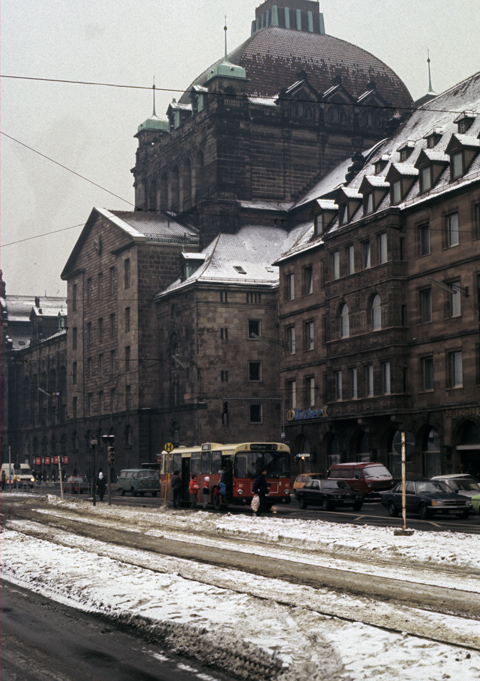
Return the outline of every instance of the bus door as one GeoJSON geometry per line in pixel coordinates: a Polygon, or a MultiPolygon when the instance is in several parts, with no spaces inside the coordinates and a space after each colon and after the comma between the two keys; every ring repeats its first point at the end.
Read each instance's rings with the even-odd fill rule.
{"type": "Polygon", "coordinates": [[[190,472],[190,457],[184,456],[181,463],[181,473],[182,491],[181,500],[186,502],[190,500],[189,494],[190,472]]]}

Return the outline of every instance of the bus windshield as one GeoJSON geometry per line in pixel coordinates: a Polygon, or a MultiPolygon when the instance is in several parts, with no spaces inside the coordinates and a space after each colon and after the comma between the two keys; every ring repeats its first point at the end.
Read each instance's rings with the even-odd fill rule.
{"type": "Polygon", "coordinates": [[[277,478],[290,476],[289,456],[288,452],[258,451],[248,451],[236,453],[234,461],[234,476],[237,478],[247,478],[254,479],[259,472],[267,470],[267,478],[277,478]]]}

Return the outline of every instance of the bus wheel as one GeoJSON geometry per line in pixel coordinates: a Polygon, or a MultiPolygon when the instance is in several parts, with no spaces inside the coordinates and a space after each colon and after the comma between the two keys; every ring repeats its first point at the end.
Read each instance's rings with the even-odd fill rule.
{"type": "Polygon", "coordinates": [[[156,497],[157,495],[157,491],[153,491],[152,493],[152,497],[156,497]]]}
{"type": "Polygon", "coordinates": [[[137,496],[137,492],[132,486],[131,490],[132,496],[136,497],[137,496]]]}
{"type": "Polygon", "coordinates": [[[220,510],[221,504],[221,499],[220,495],[216,494],[215,493],[212,497],[212,502],[214,510],[220,510]]]}

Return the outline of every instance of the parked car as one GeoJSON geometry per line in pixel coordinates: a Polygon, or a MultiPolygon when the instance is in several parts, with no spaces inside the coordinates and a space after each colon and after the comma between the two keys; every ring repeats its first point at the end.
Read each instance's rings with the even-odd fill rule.
{"type": "Polygon", "coordinates": [[[88,493],[91,487],[87,477],[85,476],[72,476],[68,476],[63,486],[64,492],[68,493],[77,494],[81,494],[84,492],[88,493]]]}
{"type": "Polygon", "coordinates": [[[476,495],[480,495],[480,485],[477,479],[468,474],[450,474],[446,475],[435,476],[430,479],[435,480],[440,480],[446,484],[452,491],[460,495],[471,498],[476,495]]]}
{"type": "Polygon", "coordinates": [[[337,507],[352,506],[355,511],[359,511],[362,506],[364,498],[361,494],[355,491],[344,482],[339,480],[311,479],[300,489],[295,491],[295,496],[299,503],[300,508],[304,509],[309,505],[315,505],[320,506],[324,510],[333,510],[337,507]]]}
{"type": "Polygon", "coordinates": [[[123,469],[117,479],[117,490],[123,497],[126,492],[131,492],[132,496],[143,495],[147,492],[151,493],[154,498],[160,489],[160,480],[157,471],[152,469],[123,469]]]}
{"type": "Polygon", "coordinates": [[[303,488],[306,483],[311,479],[315,479],[319,480],[325,477],[324,475],[317,473],[305,473],[297,475],[293,484],[293,489],[295,490],[303,488]]]}
{"type": "Polygon", "coordinates": [[[353,462],[347,463],[333,464],[327,472],[327,479],[340,479],[348,484],[347,485],[361,494],[365,497],[374,498],[378,498],[379,493],[383,490],[387,490],[393,487],[394,481],[392,475],[384,465],[374,462],[353,462]]]}
{"type": "Polygon", "coordinates": [[[471,498],[473,512],[477,515],[480,515],[480,494],[471,498]]]}
{"type": "MultiPolygon", "coordinates": [[[[454,493],[442,480],[417,480],[413,481],[406,481],[406,513],[418,513],[423,520],[437,514],[454,514],[462,518],[468,518],[469,514],[472,509],[472,502],[467,498],[454,493]]],[[[395,517],[402,511],[402,483],[398,483],[392,490],[381,492],[381,504],[388,510],[390,516],[395,517]]]]}

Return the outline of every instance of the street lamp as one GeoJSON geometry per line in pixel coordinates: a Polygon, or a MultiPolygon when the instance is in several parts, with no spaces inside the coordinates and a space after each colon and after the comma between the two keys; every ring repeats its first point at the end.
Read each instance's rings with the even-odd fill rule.
{"type": "Polygon", "coordinates": [[[96,498],[95,475],[96,468],[95,453],[95,449],[97,444],[97,440],[92,438],[90,441],[90,446],[92,450],[92,466],[93,470],[92,483],[92,488],[93,506],[96,506],[96,498]]]}
{"type": "Polygon", "coordinates": [[[115,459],[115,435],[111,434],[103,434],[102,437],[102,441],[107,448],[107,474],[108,496],[108,505],[111,505],[111,467],[113,466],[115,459]]]}

